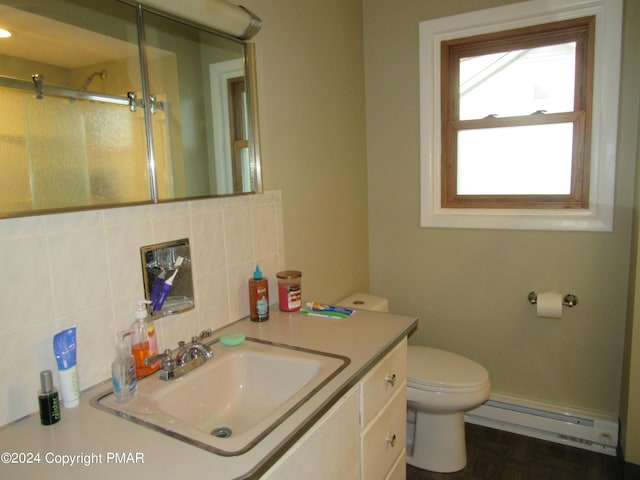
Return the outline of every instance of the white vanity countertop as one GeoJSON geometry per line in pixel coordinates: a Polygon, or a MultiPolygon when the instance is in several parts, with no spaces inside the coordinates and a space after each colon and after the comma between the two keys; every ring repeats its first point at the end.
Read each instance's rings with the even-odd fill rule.
{"type": "Polygon", "coordinates": [[[0,428],[0,477],[7,480],[38,477],[71,479],[156,478],[179,478],[184,477],[220,480],[242,478],[258,478],[323,413],[363,377],[364,373],[417,325],[417,318],[360,310],[346,320],[336,320],[305,316],[301,313],[285,313],[278,310],[272,307],[269,321],[257,323],[244,319],[214,332],[215,336],[242,333],[249,337],[350,357],[350,364],[253,448],[244,454],[231,457],[220,456],[91,406],[90,399],[111,388],[110,380],[82,392],[80,405],[72,409],[62,409],[62,421],[50,426],[41,426],[38,413],[0,428]],[[74,466],[61,464],[73,461],[74,466]]]}

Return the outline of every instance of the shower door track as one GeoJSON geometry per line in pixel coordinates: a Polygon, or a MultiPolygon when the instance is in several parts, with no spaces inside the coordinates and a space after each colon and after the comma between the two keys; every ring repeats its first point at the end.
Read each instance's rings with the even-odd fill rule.
{"type": "MultiPolygon", "coordinates": [[[[92,101],[129,106],[132,111],[135,111],[137,107],[143,107],[143,103],[141,99],[136,99],[136,95],[130,91],[127,96],[120,96],[80,90],[52,84],[45,84],[43,75],[35,74],[31,80],[26,80],[0,75],[0,87],[5,87],[29,91],[33,91],[38,99],[47,95],[92,101]]],[[[154,109],[164,109],[164,105],[153,98],[151,99],[154,109]]]]}

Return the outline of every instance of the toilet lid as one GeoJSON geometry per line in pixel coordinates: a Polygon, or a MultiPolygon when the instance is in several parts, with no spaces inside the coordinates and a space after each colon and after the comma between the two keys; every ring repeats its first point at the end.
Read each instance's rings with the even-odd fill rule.
{"type": "Polygon", "coordinates": [[[419,346],[408,346],[408,383],[417,386],[444,388],[459,388],[463,389],[478,386],[487,382],[489,378],[488,372],[484,367],[473,361],[460,355],[434,348],[419,346]]]}

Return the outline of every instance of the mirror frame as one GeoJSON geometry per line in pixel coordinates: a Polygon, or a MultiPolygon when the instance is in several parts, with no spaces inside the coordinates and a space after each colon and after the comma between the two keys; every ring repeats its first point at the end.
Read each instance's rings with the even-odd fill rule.
{"type": "Polygon", "coordinates": [[[148,12],[221,37],[242,44],[246,87],[249,133],[248,131],[249,156],[253,177],[251,181],[254,190],[247,192],[196,196],[171,199],[159,199],[157,185],[153,139],[151,103],[144,101],[145,117],[145,126],[150,179],[151,203],[164,203],[205,198],[226,197],[263,193],[260,151],[257,92],[256,57],[254,43],[243,40],[226,33],[166,12],[144,4],[127,0],[118,0],[124,3],[133,4],[136,8],[138,28],[143,98],[148,99],[152,95],[149,82],[144,22],[144,11],[148,12]]]}

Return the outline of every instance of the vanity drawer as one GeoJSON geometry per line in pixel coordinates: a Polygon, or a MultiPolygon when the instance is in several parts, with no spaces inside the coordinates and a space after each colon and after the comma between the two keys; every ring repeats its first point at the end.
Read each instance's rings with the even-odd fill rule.
{"type": "Polygon", "coordinates": [[[396,461],[396,462],[391,471],[384,480],[406,480],[406,449],[404,449],[401,454],[396,461]]]}
{"type": "Polygon", "coordinates": [[[388,404],[362,433],[362,478],[368,480],[378,479],[383,480],[393,470],[398,458],[405,452],[406,438],[406,382],[396,384],[399,388],[388,404]]]}
{"type": "Polygon", "coordinates": [[[405,388],[404,383],[406,378],[407,348],[407,341],[405,337],[392,351],[388,353],[370,373],[365,378],[361,383],[362,406],[361,411],[361,425],[364,429],[367,425],[378,413],[394,394],[399,390],[405,388]]]}

